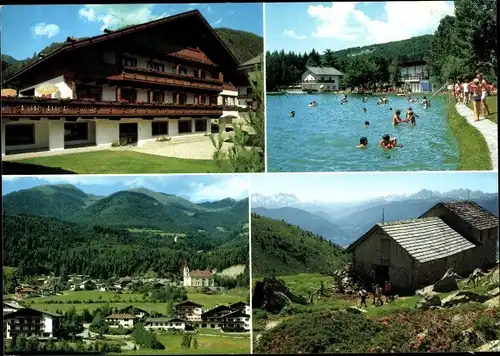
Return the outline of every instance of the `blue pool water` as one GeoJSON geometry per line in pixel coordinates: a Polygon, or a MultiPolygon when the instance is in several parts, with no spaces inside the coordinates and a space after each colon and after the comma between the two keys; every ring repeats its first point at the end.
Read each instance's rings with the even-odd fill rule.
{"type": "Polygon", "coordinates": [[[267,163],[269,172],[381,171],[452,170],[457,169],[459,156],[457,142],[448,125],[446,118],[446,102],[441,98],[434,98],[430,109],[424,109],[421,103],[407,103],[404,97],[389,96],[389,104],[376,106],[377,97],[370,97],[365,105],[362,101],[362,96],[350,95],[348,104],[340,105],[341,96],[333,94],[308,95],[267,96],[267,163]],[[397,127],[392,126],[392,115],[397,108],[401,110],[403,120],[409,105],[418,116],[416,126],[402,124],[397,127]],[[387,133],[398,139],[398,144],[403,144],[402,148],[384,150],[376,146],[382,135],[387,133]],[[363,150],[356,148],[362,136],[368,137],[368,148],[363,150]],[[314,99],[319,105],[314,108],[307,107],[314,99]],[[297,113],[292,119],[288,113],[293,110],[297,113]],[[370,122],[369,128],[364,127],[365,120],[370,122]],[[367,112],[362,112],[363,105],[367,108],[367,112]]]}

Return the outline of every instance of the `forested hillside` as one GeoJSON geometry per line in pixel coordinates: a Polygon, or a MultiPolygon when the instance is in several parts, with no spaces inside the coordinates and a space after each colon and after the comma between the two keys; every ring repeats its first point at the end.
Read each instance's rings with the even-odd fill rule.
{"type": "Polygon", "coordinates": [[[280,276],[304,273],[317,273],[330,274],[344,262],[347,257],[343,252],[342,248],[327,240],[322,237],[285,222],[271,219],[252,213],[251,229],[252,247],[252,271],[253,277],[259,277],[271,275],[280,276]]]}
{"type": "MultiPolygon", "coordinates": [[[[236,57],[240,63],[242,63],[258,55],[263,53],[263,38],[252,33],[226,28],[214,29],[224,42],[236,57]]],[[[7,79],[22,68],[38,60],[38,54],[41,53],[48,54],[65,44],[61,42],[54,42],[29,58],[18,60],[7,54],[2,54],[1,58],[11,65],[2,72],[2,76],[4,80],[7,79]]]]}
{"type": "Polygon", "coordinates": [[[17,267],[17,276],[47,274],[53,271],[56,275],[68,273],[88,274],[95,278],[108,278],[112,276],[120,276],[140,274],[152,270],[163,276],[177,276],[186,257],[192,269],[216,268],[220,270],[238,264],[248,264],[248,235],[241,229],[225,235],[225,239],[209,239],[203,234],[190,233],[174,241],[174,237],[154,231],[136,231],[132,233],[126,229],[121,229],[82,225],[52,218],[21,215],[3,215],[3,233],[4,265],[17,267]]]}

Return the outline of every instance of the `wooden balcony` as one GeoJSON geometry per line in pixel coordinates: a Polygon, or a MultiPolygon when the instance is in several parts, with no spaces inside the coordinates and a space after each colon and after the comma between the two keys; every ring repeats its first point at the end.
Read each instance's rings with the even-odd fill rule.
{"type": "Polygon", "coordinates": [[[425,73],[421,74],[411,74],[401,75],[401,81],[414,81],[427,80],[429,79],[429,75],[425,73]]]}
{"type": "Polygon", "coordinates": [[[121,74],[106,77],[108,80],[112,81],[141,83],[150,85],[175,88],[190,89],[196,91],[202,91],[219,92],[223,91],[223,82],[217,79],[197,78],[193,76],[189,76],[175,73],[170,73],[135,67],[125,67],[121,74]]]}
{"type": "Polygon", "coordinates": [[[236,98],[241,99],[252,99],[254,98],[254,94],[250,93],[251,94],[244,94],[238,95],[238,97],[236,98]]]}
{"type": "Polygon", "coordinates": [[[165,104],[102,102],[75,100],[43,99],[22,98],[2,98],[1,109],[1,113],[2,117],[11,118],[28,117],[39,118],[43,117],[52,118],[66,117],[107,118],[111,117],[116,118],[123,118],[130,117],[134,118],[147,117],[160,117],[171,116],[175,117],[186,116],[192,117],[197,116],[221,117],[223,113],[222,106],[214,105],[182,104],[165,104]]]}

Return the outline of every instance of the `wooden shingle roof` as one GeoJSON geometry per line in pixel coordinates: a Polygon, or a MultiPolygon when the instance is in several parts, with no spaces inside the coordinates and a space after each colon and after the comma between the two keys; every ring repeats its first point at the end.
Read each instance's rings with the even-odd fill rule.
{"type": "Polygon", "coordinates": [[[476,203],[472,201],[463,201],[459,202],[439,203],[466,222],[479,231],[497,227],[499,226],[499,221],[498,217],[493,214],[476,203]]]}
{"type": "Polygon", "coordinates": [[[430,217],[412,220],[381,224],[377,224],[383,231],[393,239],[414,258],[419,262],[423,263],[454,255],[461,252],[474,248],[476,246],[470,242],[457,232],[447,225],[444,221],[437,217],[430,217]]]}

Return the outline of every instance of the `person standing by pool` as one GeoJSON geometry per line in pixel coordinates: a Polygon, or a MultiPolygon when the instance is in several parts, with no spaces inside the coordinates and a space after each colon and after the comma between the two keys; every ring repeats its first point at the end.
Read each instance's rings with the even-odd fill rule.
{"type": "Polygon", "coordinates": [[[482,98],[480,81],[477,77],[469,86],[471,90],[472,94],[473,105],[474,113],[474,122],[480,121],[479,120],[479,112],[480,108],[479,108],[482,98]]]}
{"type": "Polygon", "coordinates": [[[401,111],[399,110],[397,110],[394,115],[392,120],[392,124],[395,126],[398,126],[400,122],[401,123],[403,122],[401,118],[400,117],[401,111]]]}
{"type": "Polygon", "coordinates": [[[470,100],[469,83],[467,79],[465,79],[463,85],[462,83],[463,103],[467,105],[470,100]]]}
{"type": "Polygon", "coordinates": [[[483,116],[487,116],[490,115],[490,112],[486,102],[486,98],[488,97],[488,84],[486,80],[484,79],[483,72],[482,74],[481,72],[477,74],[477,79],[479,79],[481,88],[481,100],[482,112],[483,116]]]}

